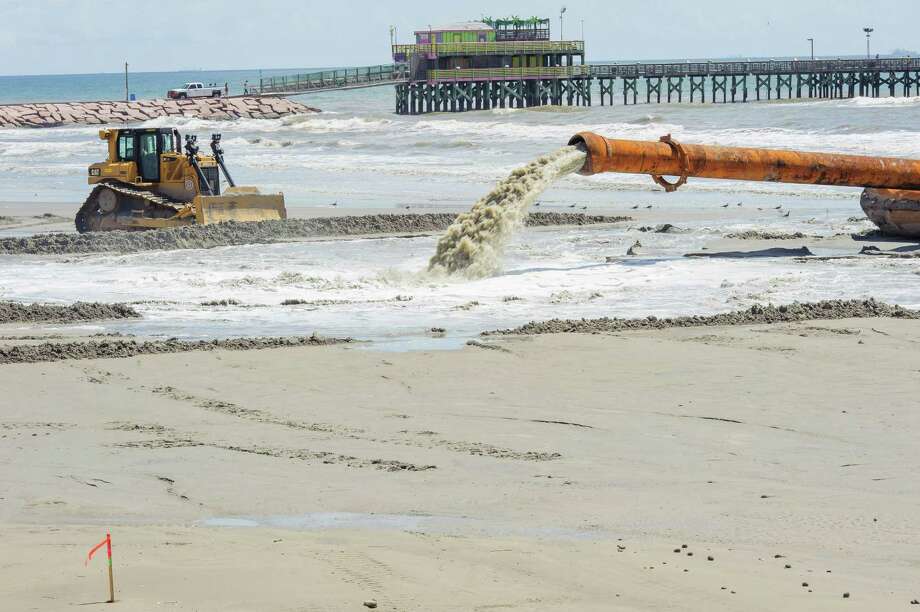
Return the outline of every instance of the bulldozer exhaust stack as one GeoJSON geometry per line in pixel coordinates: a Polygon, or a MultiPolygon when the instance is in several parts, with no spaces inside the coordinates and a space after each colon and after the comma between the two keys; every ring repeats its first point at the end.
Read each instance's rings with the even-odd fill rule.
{"type": "Polygon", "coordinates": [[[764,149],[695,145],[682,145],[668,135],[655,142],[609,139],[587,131],[574,136],[568,144],[584,148],[588,156],[579,174],[590,175],[608,172],[651,175],[656,182],[669,192],[681,187],[690,177],[835,186],[865,187],[862,204],[867,216],[884,231],[898,235],[914,237],[920,236],[920,160],[764,149]],[[679,177],[673,182],[668,181],[665,176],[679,177]]]}

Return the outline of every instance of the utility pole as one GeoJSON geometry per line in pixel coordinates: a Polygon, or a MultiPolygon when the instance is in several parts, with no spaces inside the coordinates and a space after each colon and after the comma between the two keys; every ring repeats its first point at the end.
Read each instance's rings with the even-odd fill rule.
{"type": "Polygon", "coordinates": [[[583,42],[585,38],[584,33],[584,19],[582,19],[581,22],[581,39],[583,42]]]}
{"type": "Polygon", "coordinates": [[[811,60],[815,60],[814,47],[814,38],[809,38],[807,39],[810,43],[811,47],[811,60]]]}
{"type": "Polygon", "coordinates": [[[564,40],[563,29],[563,16],[567,10],[566,6],[562,6],[560,12],[560,41],[564,40]]]}
{"type": "Polygon", "coordinates": [[[866,37],[867,59],[871,59],[870,41],[872,32],[874,32],[874,28],[870,27],[866,27],[862,30],[866,33],[866,37]]]}
{"type": "Polygon", "coordinates": [[[129,101],[129,84],[128,71],[129,65],[127,61],[125,63],[125,102],[129,101]]]}

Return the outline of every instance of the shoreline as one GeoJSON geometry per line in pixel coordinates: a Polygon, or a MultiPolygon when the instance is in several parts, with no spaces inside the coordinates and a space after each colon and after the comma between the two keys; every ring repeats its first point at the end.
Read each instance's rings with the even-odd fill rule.
{"type": "MultiPolygon", "coordinates": [[[[27,333],[0,335],[0,368],[15,364],[79,361],[99,359],[122,359],[146,355],[223,351],[246,351],[307,346],[327,346],[365,342],[358,338],[327,338],[314,333],[309,336],[244,336],[220,339],[192,340],[146,338],[118,333],[86,336],[52,333],[47,325],[99,322],[118,319],[139,319],[140,315],[128,304],[91,304],[79,303],[69,306],[0,302],[0,334],[5,326],[30,325],[27,333]]],[[[775,305],[771,303],[753,306],[748,309],[706,316],[687,316],[671,318],[651,317],[627,319],[605,317],[594,319],[533,321],[516,328],[484,331],[477,336],[489,341],[484,343],[473,337],[464,344],[469,347],[510,352],[502,343],[503,338],[520,339],[544,335],[609,335],[639,331],[661,331],[671,329],[695,329],[770,326],[793,323],[885,319],[910,321],[920,319],[920,311],[870,300],[833,300],[775,305]]],[[[217,301],[210,305],[216,307],[227,305],[217,301]]],[[[460,349],[464,346],[452,344],[453,350],[460,349]]],[[[376,348],[372,342],[367,345],[372,351],[376,348]]],[[[421,352],[416,349],[401,352],[421,352]]]]}

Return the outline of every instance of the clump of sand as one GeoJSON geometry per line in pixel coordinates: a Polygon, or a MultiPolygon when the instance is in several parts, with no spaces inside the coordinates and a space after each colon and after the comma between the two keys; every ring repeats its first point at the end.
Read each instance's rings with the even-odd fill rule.
{"type": "Polygon", "coordinates": [[[812,238],[820,238],[820,236],[811,235],[807,235],[801,232],[796,232],[792,233],[786,232],[778,232],[762,230],[748,230],[745,231],[727,234],[725,237],[730,239],[751,240],[788,240],[812,238]]]}
{"type": "Polygon", "coordinates": [[[108,304],[79,302],[69,305],[34,304],[29,305],[10,301],[0,301],[0,324],[9,323],[34,323],[38,322],[59,323],[68,323],[99,320],[139,318],[140,314],[132,308],[124,304],[108,304]]]}
{"type": "Polygon", "coordinates": [[[438,241],[436,253],[429,262],[429,271],[437,273],[458,274],[471,278],[482,278],[493,274],[500,269],[502,251],[514,232],[523,222],[528,210],[538,196],[555,180],[577,171],[584,165],[586,154],[578,148],[569,146],[542,157],[528,165],[513,171],[509,177],[501,182],[487,195],[476,203],[469,212],[461,214],[438,241]]]}

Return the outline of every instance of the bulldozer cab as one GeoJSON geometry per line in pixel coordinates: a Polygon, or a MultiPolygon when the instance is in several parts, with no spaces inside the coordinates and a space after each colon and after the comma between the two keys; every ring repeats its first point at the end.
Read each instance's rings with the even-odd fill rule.
{"type": "Polygon", "coordinates": [[[113,146],[114,151],[110,151],[110,162],[135,163],[137,167],[137,176],[142,182],[151,183],[156,183],[160,181],[162,156],[166,154],[181,155],[178,144],[179,140],[177,130],[165,128],[154,128],[150,129],[125,129],[110,131],[105,129],[99,136],[110,141],[113,146]]]}
{"type": "Polygon", "coordinates": [[[178,130],[171,128],[128,128],[124,129],[106,129],[99,132],[100,139],[108,141],[108,161],[91,165],[89,169],[89,185],[115,180],[140,186],[180,201],[189,201],[199,194],[220,195],[220,173],[215,158],[208,156],[195,154],[194,164],[187,153],[182,151],[182,142],[178,130]]]}

